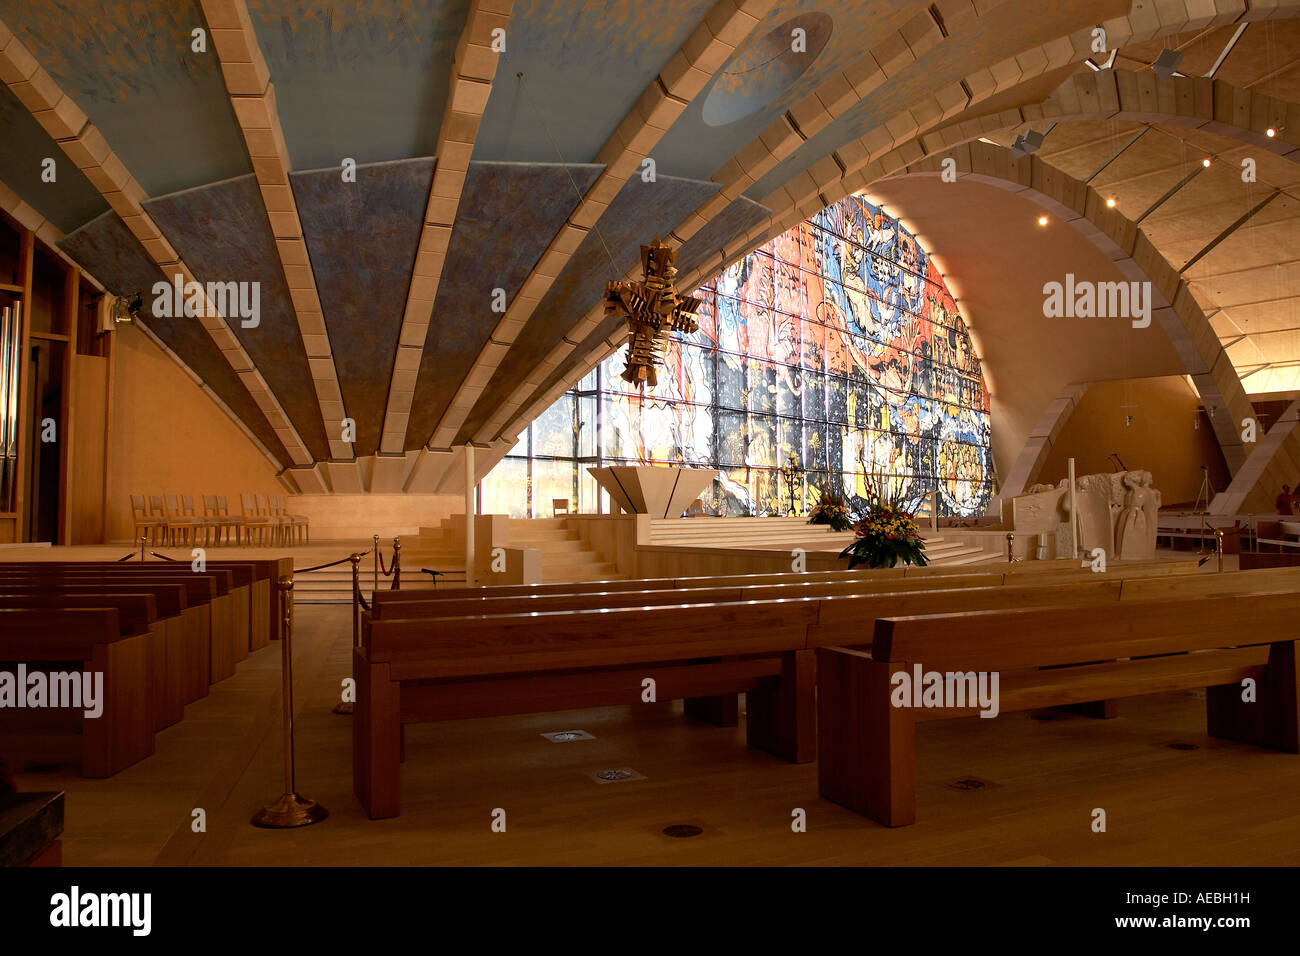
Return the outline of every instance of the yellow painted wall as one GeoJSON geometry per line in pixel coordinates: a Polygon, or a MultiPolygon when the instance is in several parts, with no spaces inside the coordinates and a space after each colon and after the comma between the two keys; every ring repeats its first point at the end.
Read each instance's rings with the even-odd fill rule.
{"type": "Polygon", "coordinates": [[[275,494],[284,493],[271,463],[225,412],[183,372],[179,365],[136,328],[127,326],[115,332],[109,463],[108,539],[127,542],[132,536],[129,494],[192,493],[201,512],[201,494],[226,494],[232,512],[238,512],[240,492],[275,494]]]}
{"type": "Polygon", "coordinates": [[[1067,458],[1075,457],[1077,475],[1113,472],[1114,468],[1106,456],[1117,452],[1128,469],[1151,471],[1154,486],[1162,492],[1162,504],[1193,503],[1201,484],[1200,465],[1207,464],[1214,491],[1224,491],[1229,481],[1226,465],[1205,413],[1196,411],[1201,403],[1182,377],[1172,376],[1096,383],[1089,388],[1060,433],[1038,477],[1038,482],[1056,484],[1067,475],[1067,458]],[[1125,415],[1133,416],[1132,425],[1126,425],[1125,415]]]}

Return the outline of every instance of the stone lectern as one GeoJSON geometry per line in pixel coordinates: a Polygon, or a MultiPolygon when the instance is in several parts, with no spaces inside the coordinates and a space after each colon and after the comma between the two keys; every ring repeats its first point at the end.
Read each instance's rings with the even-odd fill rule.
{"type": "Polygon", "coordinates": [[[715,469],[706,469],[663,466],[610,466],[606,467],[589,467],[588,471],[604,490],[608,492],[612,501],[625,512],[633,514],[648,514],[656,518],[679,518],[687,508],[709,485],[720,472],[715,469]]]}

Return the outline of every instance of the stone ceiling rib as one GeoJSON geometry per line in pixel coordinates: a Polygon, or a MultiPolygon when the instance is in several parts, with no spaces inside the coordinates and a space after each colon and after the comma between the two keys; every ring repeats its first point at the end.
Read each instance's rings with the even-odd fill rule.
{"type": "MultiPolygon", "coordinates": [[[[0,52],[0,77],[121,218],[165,277],[178,273],[184,282],[198,282],[141,204],[149,198],[100,131],[42,67],[7,26],[0,21],[0,34],[9,36],[0,52]]],[[[252,396],[295,464],[309,464],[312,460],[306,446],[266,382],[221,315],[203,315],[199,320],[220,352],[252,396]]],[[[204,313],[217,312],[209,300],[204,313]]]]}
{"type": "MultiPolygon", "coordinates": [[[[380,442],[381,454],[402,455],[420,365],[460,200],[483,113],[488,103],[500,56],[493,49],[493,31],[507,29],[515,0],[473,0],[456,48],[447,101],[438,138],[435,169],[395,357],[380,442]]],[[[459,391],[453,405],[464,398],[459,391]]],[[[485,300],[492,290],[484,289],[485,300]]]]}
{"type": "MultiPolygon", "coordinates": [[[[522,285],[463,382],[429,441],[430,448],[449,447],[524,325],[582,241],[662,137],[770,11],[775,0],[718,0],[649,87],[594,159],[605,167],[522,285]]],[[[533,375],[542,375],[596,326],[596,320],[587,315],[534,370],[533,375]]],[[[474,437],[477,442],[491,439],[517,404],[518,389],[474,437]]]]}
{"type": "Polygon", "coordinates": [[[348,460],[354,456],[351,444],[343,440],[342,420],[347,417],[320,302],[288,174],[292,166],[281,126],[270,76],[244,0],[200,0],[210,30],[235,117],[242,132],[273,235],[309,365],[331,458],[348,460]]]}

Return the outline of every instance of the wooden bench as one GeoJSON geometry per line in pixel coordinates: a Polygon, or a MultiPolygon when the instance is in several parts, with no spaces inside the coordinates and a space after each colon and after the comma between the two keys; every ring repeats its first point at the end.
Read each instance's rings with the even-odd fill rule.
{"type": "Polygon", "coordinates": [[[53,595],[46,589],[26,588],[0,588],[0,608],[20,609],[110,607],[117,609],[124,633],[138,633],[144,635],[148,662],[148,701],[153,729],[158,731],[177,722],[184,716],[183,671],[184,661],[178,612],[166,619],[159,614],[159,595],[142,591],[98,586],[92,588],[64,589],[53,595]]]}
{"type": "Polygon", "coordinates": [[[190,671],[191,683],[188,701],[207,695],[208,686],[233,675],[237,661],[247,656],[248,616],[239,614],[241,589],[232,587],[232,572],[221,570],[194,572],[185,566],[173,567],[162,565],[122,566],[110,571],[111,565],[82,566],[39,563],[26,566],[0,562],[0,586],[30,584],[46,586],[56,591],[66,586],[108,583],[144,586],[156,584],[180,584],[187,589],[187,610],[193,633],[198,635],[190,652],[206,656],[206,664],[196,659],[190,671]]]}
{"type": "Polygon", "coordinates": [[[79,730],[82,774],[89,777],[107,777],[154,752],[154,726],[148,689],[149,662],[146,636],[123,624],[117,608],[0,608],[0,656],[6,663],[5,670],[17,671],[12,665],[25,663],[29,672],[61,670],[58,665],[103,675],[103,711],[99,717],[85,717],[84,712],[50,708],[1,710],[0,715],[7,726],[21,728],[23,737],[56,737],[71,730],[79,730]]]}
{"type": "MultiPolygon", "coordinates": [[[[999,580],[1030,575],[1035,579],[1071,580],[1089,569],[1076,560],[1055,560],[960,567],[920,568],[735,575],[524,585],[383,591],[375,592],[373,603],[377,616],[390,616],[403,604],[441,601],[495,600],[510,597],[528,598],[578,594],[612,594],[632,592],[721,588],[842,583],[851,587],[860,584],[885,585],[891,582],[908,582],[905,587],[925,588],[935,585],[924,583],[937,578],[972,581],[971,586],[981,586],[999,580]]],[[[1194,560],[1112,564],[1105,573],[1120,576],[1183,574],[1195,571],[1198,567],[1194,560]]]]}
{"type": "MultiPolygon", "coordinates": [[[[632,594],[601,595],[595,607],[510,611],[508,599],[490,613],[442,617],[443,610],[462,610],[461,603],[399,606],[428,612],[429,617],[363,618],[362,645],[353,655],[358,697],[354,715],[355,790],[373,818],[397,814],[395,753],[400,752],[400,724],[638,702],[642,677],[656,676],[658,700],[685,698],[687,715],[723,726],[736,725],[736,694],[748,693],[747,739],[751,745],[796,763],[814,760],[813,648],[819,643],[866,643],[875,614],[896,613],[899,607],[1017,607],[1031,601],[1068,600],[1079,606],[1118,601],[1122,580],[1091,575],[1072,584],[996,586],[858,594],[808,594],[790,599],[787,586],[771,589],[779,597],[757,600],[763,589],[751,589],[736,600],[735,588],[690,591],[691,604],[681,604],[682,591],[632,594]],[[782,633],[793,614],[802,624],[795,634],[782,633]],[[721,603],[693,603],[700,596],[725,598],[721,603]],[[900,605],[912,598],[927,605],[900,605]],[[780,654],[755,658],[760,651],[780,654]],[[761,643],[776,638],[780,646],[761,643]]],[[[565,601],[563,595],[528,599],[548,603],[565,601]]],[[[836,592],[850,585],[828,584],[819,587],[836,592]]],[[[898,587],[912,582],[897,580],[877,586],[898,587]]]]}
{"type": "Polygon", "coordinates": [[[832,645],[818,648],[819,789],[822,796],[891,827],[915,822],[915,726],[918,722],[975,715],[976,707],[896,707],[891,703],[895,674],[915,674],[915,668],[945,674],[999,673],[998,713],[1184,689],[1207,688],[1207,721],[1209,734],[1296,754],[1300,735],[1295,644],[1300,594],[1250,592],[1248,605],[1218,597],[1136,601],[1079,610],[1059,607],[893,617],[877,621],[870,652],[832,645]],[[1258,703],[1241,702],[1241,682],[1248,677],[1257,681],[1258,703]]]}
{"type": "Polygon", "coordinates": [[[413,722],[640,703],[646,677],[655,680],[657,700],[748,693],[747,735],[750,745],[800,763],[813,758],[813,659],[806,647],[806,628],[817,619],[817,601],[800,601],[578,611],[459,619],[456,628],[431,638],[429,620],[363,621],[363,646],[354,650],[353,674],[358,684],[353,720],[354,789],[372,819],[398,815],[401,725],[413,722]]]}

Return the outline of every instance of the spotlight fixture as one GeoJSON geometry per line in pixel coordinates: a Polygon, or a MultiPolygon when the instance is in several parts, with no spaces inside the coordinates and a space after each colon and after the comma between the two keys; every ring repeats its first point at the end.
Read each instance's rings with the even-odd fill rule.
{"type": "Polygon", "coordinates": [[[112,310],[113,322],[118,325],[134,324],[142,315],[143,304],[142,295],[138,292],[129,297],[121,296],[114,299],[112,310]]]}
{"type": "Polygon", "coordinates": [[[1038,224],[1044,227],[1048,225],[1048,217],[1044,216],[1040,216],[1038,219],[1038,224]]]}
{"type": "Polygon", "coordinates": [[[1202,160],[1202,165],[1207,168],[1211,166],[1212,162],[1211,157],[1207,157],[1202,160]]]}
{"type": "Polygon", "coordinates": [[[1269,127],[1266,131],[1266,135],[1270,138],[1275,138],[1277,131],[1274,127],[1269,127]]]}
{"type": "Polygon", "coordinates": [[[1045,134],[1031,130],[1024,134],[1018,135],[1011,145],[1011,150],[1016,156],[1021,157],[1032,153],[1038,150],[1044,142],[1045,134]]]}
{"type": "Polygon", "coordinates": [[[1183,59],[1183,53],[1166,48],[1160,53],[1152,65],[1153,70],[1160,78],[1168,78],[1176,74],[1183,59]]]}
{"type": "Polygon", "coordinates": [[[1116,207],[1117,203],[1116,199],[1113,197],[1108,197],[1106,200],[1106,204],[1108,208],[1112,208],[1116,207]]]}

